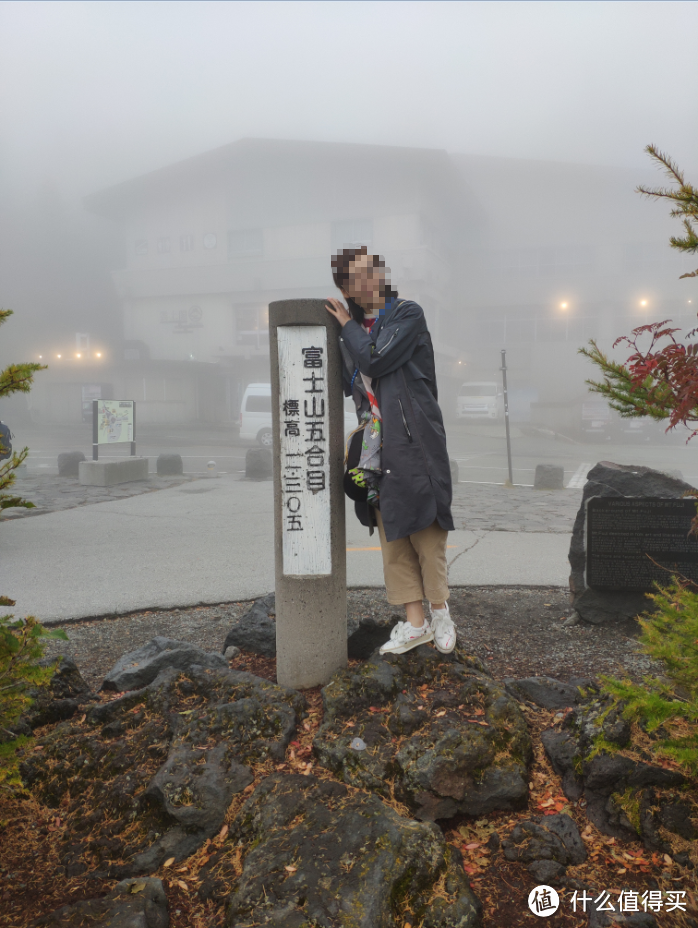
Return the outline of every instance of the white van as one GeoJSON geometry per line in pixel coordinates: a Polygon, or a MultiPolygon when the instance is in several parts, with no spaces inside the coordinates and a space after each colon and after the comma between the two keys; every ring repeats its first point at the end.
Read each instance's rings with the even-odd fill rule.
{"type": "Polygon", "coordinates": [[[457,418],[480,418],[497,419],[500,414],[500,401],[501,393],[496,382],[467,382],[462,384],[459,390],[457,401],[457,418]]]}
{"type": "MultiPolygon", "coordinates": [[[[271,383],[254,383],[248,385],[242,399],[240,415],[240,428],[239,437],[244,440],[256,441],[264,447],[271,448],[273,443],[271,400],[271,383]]],[[[352,397],[346,397],[344,403],[344,430],[345,436],[357,427],[357,419],[355,407],[352,397]]]]}

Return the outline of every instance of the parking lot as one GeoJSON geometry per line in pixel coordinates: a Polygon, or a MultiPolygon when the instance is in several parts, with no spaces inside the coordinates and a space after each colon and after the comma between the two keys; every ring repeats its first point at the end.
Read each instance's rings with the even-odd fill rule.
{"type": "MultiPolygon", "coordinates": [[[[512,425],[511,440],[514,485],[533,486],[536,465],[548,463],[563,466],[565,486],[575,490],[582,487],[588,471],[599,460],[610,460],[622,464],[644,465],[659,469],[680,471],[687,482],[698,486],[698,438],[687,445],[677,436],[664,437],[655,428],[650,441],[626,433],[622,440],[590,435],[584,440],[573,441],[529,426],[512,425]]],[[[203,424],[193,426],[143,425],[138,428],[137,453],[151,458],[151,471],[155,469],[155,460],[161,452],[176,452],[182,455],[185,473],[206,473],[209,461],[215,461],[217,472],[231,474],[244,471],[246,450],[255,444],[239,440],[237,425],[218,426],[203,424]]],[[[509,479],[504,426],[502,422],[481,422],[475,421],[446,422],[449,454],[458,464],[460,482],[503,485],[509,479]]],[[[12,425],[16,449],[26,445],[30,448],[28,467],[30,472],[55,473],[58,452],[80,450],[89,458],[92,453],[90,423],[74,426],[12,425]]],[[[101,450],[101,457],[118,457],[128,454],[128,445],[101,450]]]]}

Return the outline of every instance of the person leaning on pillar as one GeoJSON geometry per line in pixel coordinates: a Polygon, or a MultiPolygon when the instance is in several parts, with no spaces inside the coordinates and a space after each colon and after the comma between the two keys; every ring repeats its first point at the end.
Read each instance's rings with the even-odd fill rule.
{"type": "Polygon", "coordinates": [[[346,302],[330,297],[325,307],[339,322],[345,394],[355,400],[359,425],[349,441],[345,490],[355,502],[355,510],[360,523],[379,530],[388,603],[405,606],[406,620],[397,624],[380,653],[402,653],[431,640],[441,653],[450,653],[456,645],[456,633],[448,607],[446,548],[448,531],[455,529],[451,513],[452,485],[443,419],[438,403],[433,346],[422,308],[412,300],[401,300],[390,286],[384,260],[363,247],[341,249],[331,260],[334,281],[346,302]],[[423,600],[429,599],[431,622],[424,617],[423,600]]]}

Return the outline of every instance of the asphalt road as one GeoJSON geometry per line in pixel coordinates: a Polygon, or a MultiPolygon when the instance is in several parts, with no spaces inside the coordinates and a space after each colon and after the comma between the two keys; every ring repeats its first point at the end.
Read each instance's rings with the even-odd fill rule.
{"type": "MultiPolygon", "coordinates": [[[[663,470],[679,470],[686,481],[698,486],[698,438],[686,445],[674,438],[669,441],[574,442],[549,435],[537,434],[514,424],[511,429],[511,443],[514,485],[533,486],[536,465],[546,463],[563,465],[565,485],[574,488],[582,487],[588,471],[597,461],[608,460],[623,464],[644,465],[663,470]]],[[[253,444],[237,439],[237,429],[231,426],[206,426],[186,427],[142,425],[139,429],[137,452],[152,459],[151,470],[155,470],[155,459],[161,452],[176,452],[182,455],[185,473],[206,473],[208,461],[215,460],[217,473],[235,474],[244,470],[246,450],[253,444]]],[[[460,482],[503,484],[508,478],[508,470],[505,431],[502,423],[446,423],[450,457],[458,462],[460,482]]],[[[30,446],[28,466],[31,471],[55,472],[57,455],[60,451],[81,450],[91,458],[91,426],[86,422],[82,427],[61,427],[13,426],[16,447],[30,446]]],[[[110,455],[101,453],[102,457],[119,457],[129,454],[128,445],[118,448],[109,448],[110,455]]]]}

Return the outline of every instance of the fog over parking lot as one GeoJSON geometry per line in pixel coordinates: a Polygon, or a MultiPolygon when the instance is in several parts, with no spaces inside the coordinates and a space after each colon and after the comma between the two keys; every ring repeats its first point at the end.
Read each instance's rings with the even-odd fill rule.
{"type": "Polygon", "coordinates": [[[268,303],[277,299],[333,295],[329,255],[343,245],[361,243],[385,257],[399,294],[423,305],[434,342],[442,408],[461,479],[497,483],[506,479],[500,364],[506,349],[511,420],[519,443],[515,483],[531,483],[536,461],[560,462],[574,485],[600,456],[679,469],[692,479],[691,452],[642,421],[630,429],[589,393],[584,381],[595,373],[577,350],[594,338],[604,348],[639,324],[665,318],[692,329],[698,304],[695,281],[678,278],[694,264],[671,251],[668,236],[679,233],[665,205],[640,198],[634,188],[664,182],[643,149],[651,141],[673,156],[694,182],[698,177],[698,98],[691,57],[677,51],[677,37],[698,29],[698,6],[690,3],[538,2],[59,2],[0,2],[0,304],[16,312],[0,333],[0,364],[32,359],[47,364],[30,395],[0,402],[0,415],[31,448],[30,469],[50,468],[59,447],[90,449],[90,404],[95,397],[134,399],[148,454],[174,445],[203,469],[216,442],[227,443],[224,468],[240,470],[244,452],[268,428],[261,417],[240,437],[248,384],[269,382],[268,303]]]}

